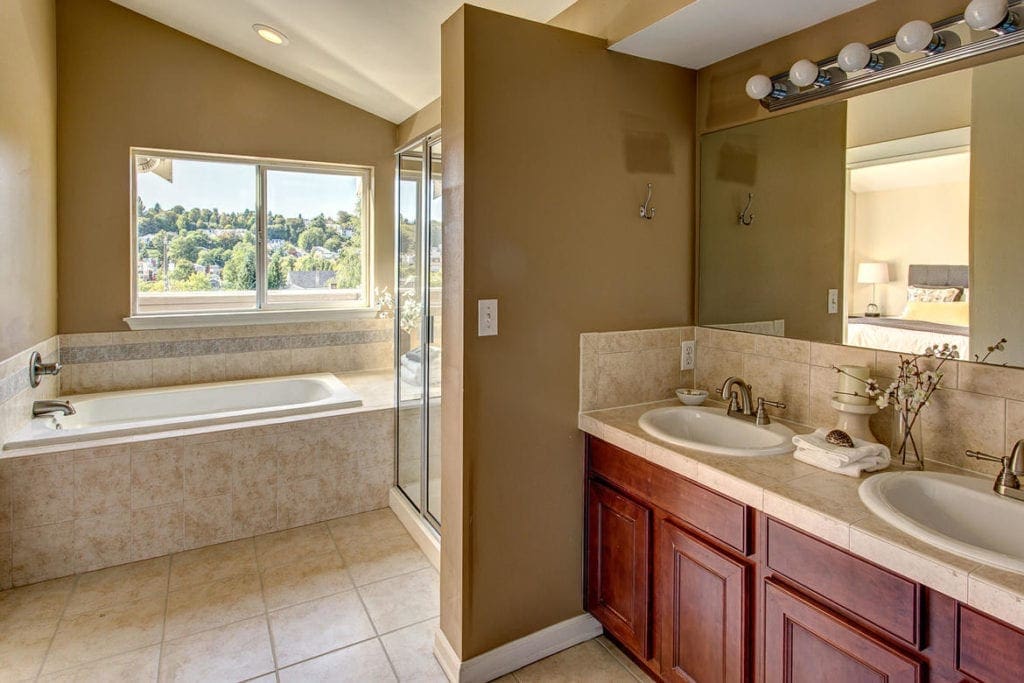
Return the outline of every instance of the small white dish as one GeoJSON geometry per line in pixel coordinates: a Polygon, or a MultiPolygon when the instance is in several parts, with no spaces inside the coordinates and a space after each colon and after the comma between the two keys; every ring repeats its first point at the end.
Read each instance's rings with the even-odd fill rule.
{"type": "Polygon", "coordinates": [[[693,389],[677,389],[675,393],[680,401],[685,405],[692,406],[698,406],[703,404],[708,396],[708,392],[705,390],[693,389]]]}

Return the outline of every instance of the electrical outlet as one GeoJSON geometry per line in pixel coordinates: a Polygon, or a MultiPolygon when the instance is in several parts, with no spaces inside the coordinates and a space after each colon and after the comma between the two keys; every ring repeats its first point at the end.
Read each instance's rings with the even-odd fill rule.
{"type": "Polygon", "coordinates": [[[828,289],[828,314],[838,314],[839,303],[838,305],[839,289],[828,289]]]}
{"type": "Polygon", "coordinates": [[[487,300],[478,300],[478,336],[496,336],[498,333],[498,303],[497,299],[489,299],[487,300]]]}
{"type": "Polygon", "coordinates": [[[681,370],[692,370],[695,366],[695,341],[682,341],[681,346],[681,370]]]}

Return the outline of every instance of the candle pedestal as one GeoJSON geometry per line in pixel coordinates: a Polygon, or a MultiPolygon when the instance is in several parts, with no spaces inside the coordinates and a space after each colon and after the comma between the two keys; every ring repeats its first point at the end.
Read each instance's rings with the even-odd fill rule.
{"type": "Polygon", "coordinates": [[[875,404],[860,405],[848,403],[832,398],[831,403],[832,408],[838,412],[838,419],[835,428],[843,431],[855,438],[872,443],[878,443],[870,431],[869,421],[871,416],[880,411],[875,404]]]}

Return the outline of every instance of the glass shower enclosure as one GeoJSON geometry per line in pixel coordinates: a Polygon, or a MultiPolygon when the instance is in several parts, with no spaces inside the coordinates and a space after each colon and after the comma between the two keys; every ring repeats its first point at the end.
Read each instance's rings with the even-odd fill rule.
{"type": "Polygon", "coordinates": [[[438,132],[397,153],[396,232],[395,359],[397,417],[396,424],[396,479],[399,488],[425,520],[436,530],[440,530],[441,470],[441,357],[443,346],[441,335],[441,290],[443,278],[442,250],[443,222],[441,188],[441,138],[438,132]]]}

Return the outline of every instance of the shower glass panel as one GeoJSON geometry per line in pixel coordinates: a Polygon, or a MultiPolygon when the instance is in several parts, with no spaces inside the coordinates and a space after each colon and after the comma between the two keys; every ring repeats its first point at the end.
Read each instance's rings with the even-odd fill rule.
{"type": "Polygon", "coordinates": [[[421,373],[414,352],[421,347],[421,294],[423,289],[422,274],[422,209],[421,188],[423,184],[423,152],[415,149],[398,154],[396,283],[395,308],[396,330],[396,392],[397,396],[396,479],[400,488],[417,509],[421,509],[422,491],[424,408],[421,373]]]}
{"type": "Polygon", "coordinates": [[[442,251],[441,136],[434,134],[398,154],[396,265],[396,394],[398,407],[396,449],[396,477],[399,487],[425,520],[437,530],[440,525],[441,442],[441,331],[442,251]]]}

